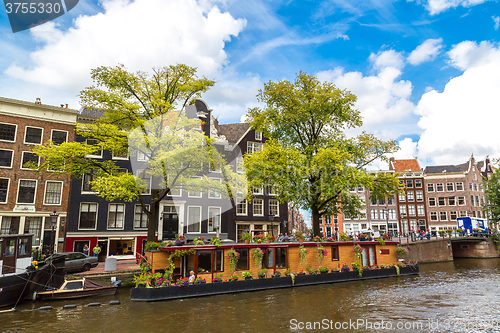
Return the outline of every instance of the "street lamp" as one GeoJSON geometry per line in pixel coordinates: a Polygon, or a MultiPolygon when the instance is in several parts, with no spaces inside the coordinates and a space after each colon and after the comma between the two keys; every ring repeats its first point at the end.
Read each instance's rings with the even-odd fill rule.
{"type": "Polygon", "coordinates": [[[54,212],[50,214],[51,228],[51,237],[50,254],[51,256],[54,252],[55,232],[55,228],[57,224],[57,220],[59,215],[55,210],[54,212]]]}
{"type": "Polygon", "coordinates": [[[271,212],[269,215],[269,219],[271,223],[272,233],[273,236],[275,236],[274,229],[274,223],[273,225],[274,220],[274,216],[271,212]]]}
{"type": "Polygon", "coordinates": [[[389,236],[389,210],[387,206],[386,206],[384,210],[386,215],[386,231],[389,236]]]}

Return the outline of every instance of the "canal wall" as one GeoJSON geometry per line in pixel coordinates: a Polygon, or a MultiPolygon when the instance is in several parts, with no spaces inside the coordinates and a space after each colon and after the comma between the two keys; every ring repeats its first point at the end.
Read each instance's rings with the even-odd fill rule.
{"type": "Polygon", "coordinates": [[[427,241],[422,241],[415,243],[410,243],[405,245],[408,249],[408,253],[404,256],[405,261],[415,261],[419,263],[445,262],[449,261],[453,261],[453,252],[450,240],[429,240],[427,241]]]}
{"type": "Polygon", "coordinates": [[[404,256],[405,261],[415,261],[421,263],[427,263],[453,261],[454,258],[495,258],[500,257],[500,251],[496,249],[496,245],[491,239],[465,238],[458,239],[452,238],[444,238],[444,239],[421,241],[404,245],[408,248],[408,253],[404,256]]]}
{"type": "Polygon", "coordinates": [[[117,281],[120,280],[122,281],[121,287],[129,287],[135,284],[133,282],[134,275],[140,274],[140,270],[135,270],[131,271],[118,271],[114,272],[96,273],[91,273],[87,272],[87,274],[81,274],[90,280],[100,283],[105,284],[111,284],[111,277],[115,277],[117,281]]]}
{"type": "Polygon", "coordinates": [[[452,243],[453,255],[456,258],[495,258],[499,257],[499,252],[496,247],[496,244],[490,239],[486,239],[481,241],[466,241],[454,242],[452,243]]]}

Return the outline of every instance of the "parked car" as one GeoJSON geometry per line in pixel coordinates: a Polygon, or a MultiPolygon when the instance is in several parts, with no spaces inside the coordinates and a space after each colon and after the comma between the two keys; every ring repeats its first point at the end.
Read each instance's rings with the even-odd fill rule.
{"type": "MultiPolygon", "coordinates": [[[[65,273],[72,272],[76,272],[87,271],[94,267],[98,266],[98,257],[92,257],[80,252],[64,252],[56,254],[65,256],[65,273]]],[[[50,261],[51,257],[47,257],[46,261],[50,261]]]]}

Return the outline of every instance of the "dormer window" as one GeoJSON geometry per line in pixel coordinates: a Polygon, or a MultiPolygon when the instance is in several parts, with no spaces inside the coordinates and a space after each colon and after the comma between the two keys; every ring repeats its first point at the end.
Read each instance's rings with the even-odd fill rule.
{"type": "Polygon", "coordinates": [[[263,141],[262,140],[262,132],[260,131],[255,131],[255,140],[263,141]]]}

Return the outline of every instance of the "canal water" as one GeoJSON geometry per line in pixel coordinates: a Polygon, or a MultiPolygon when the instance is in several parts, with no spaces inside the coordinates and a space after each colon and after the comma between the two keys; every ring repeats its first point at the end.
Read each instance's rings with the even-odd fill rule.
{"type": "Polygon", "coordinates": [[[452,262],[420,265],[420,275],[354,282],[215,296],[149,303],[131,302],[128,289],[120,289],[117,295],[76,301],[43,303],[24,303],[17,307],[22,311],[0,314],[0,332],[26,331],[31,332],[191,332],[324,332],[328,331],[339,332],[500,332],[500,259],[463,259],[452,262]],[[89,302],[102,302],[102,307],[86,307],[89,302]],[[77,304],[76,309],[62,309],[65,304],[77,304]],[[44,311],[38,308],[50,304],[55,308],[44,311]],[[111,300],[120,300],[120,305],[108,305],[111,300]]]}

